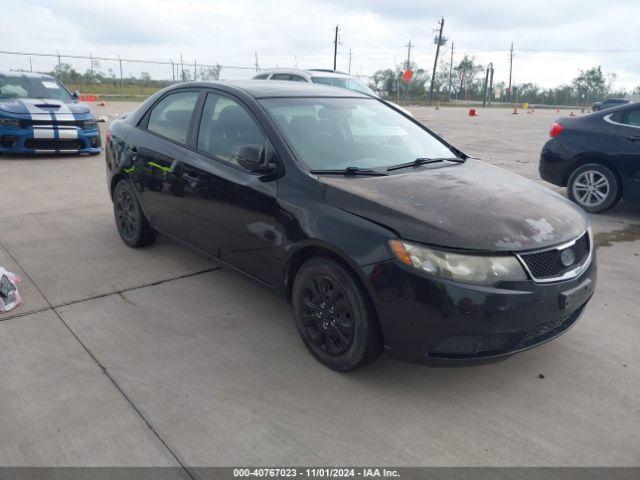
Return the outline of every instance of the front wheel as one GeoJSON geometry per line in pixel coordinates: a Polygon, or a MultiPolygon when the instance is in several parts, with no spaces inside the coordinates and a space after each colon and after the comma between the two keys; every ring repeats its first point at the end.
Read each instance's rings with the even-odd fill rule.
{"type": "Polygon", "coordinates": [[[147,246],[153,243],[156,238],[156,233],[149,224],[142,210],[131,185],[128,181],[123,179],[118,182],[115,188],[113,196],[113,201],[114,215],[118,231],[123,241],[129,246],[134,248],[147,246]]]}
{"type": "Polygon", "coordinates": [[[587,164],[579,167],[570,175],[567,186],[569,198],[590,213],[598,213],[603,212],[614,206],[618,201],[620,197],[620,192],[619,183],[615,174],[606,166],[599,164],[587,164]]]}
{"type": "Polygon", "coordinates": [[[340,371],[349,371],[375,360],[382,352],[382,339],[375,311],[366,291],[355,274],[334,260],[324,257],[317,257],[307,261],[300,269],[293,284],[292,299],[297,329],[309,351],[322,363],[330,368],[340,371]]]}

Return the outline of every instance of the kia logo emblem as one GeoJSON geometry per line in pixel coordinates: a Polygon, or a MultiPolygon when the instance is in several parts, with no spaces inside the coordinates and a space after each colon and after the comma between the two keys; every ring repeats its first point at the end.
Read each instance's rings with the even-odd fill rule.
{"type": "Polygon", "coordinates": [[[574,264],[575,260],[576,260],[574,251],[571,249],[566,249],[561,252],[560,259],[563,266],[568,267],[574,264]]]}

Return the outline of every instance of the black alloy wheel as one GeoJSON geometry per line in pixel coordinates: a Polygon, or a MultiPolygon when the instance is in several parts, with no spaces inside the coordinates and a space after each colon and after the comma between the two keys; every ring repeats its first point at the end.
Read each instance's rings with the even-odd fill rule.
{"type": "Polygon", "coordinates": [[[336,356],[344,354],[350,348],[353,341],[354,331],[353,307],[341,286],[328,276],[319,274],[312,276],[306,280],[303,286],[303,309],[302,318],[305,323],[306,332],[312,343],[330,355],[336,356]]]}
{"type": "Polygon", "coordinates": [[[328,367],[340,371],[348,371],[373,361],[382,352],[382,340],[375,310],[367,293],[362,284],[353,271],[340,263],[328,257],[315,257],[303,264],[295,277],[292,294],[292,300],[297,328],[306,346],[317,359],[328,367]]]}
{"type": "Polygon", "coordinates": [[[116,186],[113,196],[114,215],[118,231],[123,241],[129,246],[135,248],[150,245],[155,241],[156,237],[155,231],[150,226],[141,208],[130,184],[127,180],[120,180],[116,186]]]}

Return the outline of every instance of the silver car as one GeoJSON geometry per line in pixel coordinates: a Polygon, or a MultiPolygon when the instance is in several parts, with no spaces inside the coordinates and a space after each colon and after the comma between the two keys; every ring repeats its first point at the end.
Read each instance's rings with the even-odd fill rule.
{"type": "MultiPolygon", "coordinates": [[[[330,70],[316,69],[310,69],[306,70],[298,69],[277,68],[262,70],[252,78],[255,80],[267,80],[294,81],[319,84],[343,88],[374,96],[380,98],[378,94],[365,84],[358,79],[345,73],[330,70]]],[[[382,100],[409,116],[413,116],[409,111],[392,102],[382,100]]]]}

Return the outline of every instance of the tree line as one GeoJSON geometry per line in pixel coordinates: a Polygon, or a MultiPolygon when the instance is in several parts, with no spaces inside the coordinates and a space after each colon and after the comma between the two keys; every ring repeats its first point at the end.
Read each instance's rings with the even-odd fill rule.
{"type": "MultiPolygon", "coordinates": [[[[585,105],[607,98],[622,98],[632,95],[640,95],[640,85],[632,91],[614,88],[615,73],[605,74],[599,65],[584,71],[580,70],[578,75],[570,83],[551,88],[543,88],[533,83],[521,83],[512,85],[512,92],[509,92],[508,85],[503,81],[493,83],[493,92],[488,92],[493,101],[504,102],[552,105],[585,105]]],[[[482,101],[485,90],[486,68],[472,56],[465,55],[456,65],[452,66],[444,61],[440,62],[434,81],[434,99],[442,102],[459,100],[482,101]]],[[[414,75],[409,82],[403,82],[402,75],[406,68],[406,63],[392,68],[378,70],[373,75],[370,87],[382,95],[391,99],[416,100],[426,99],[431,79],[430,73],[412,62],[410,67],[414,75]]]]}

